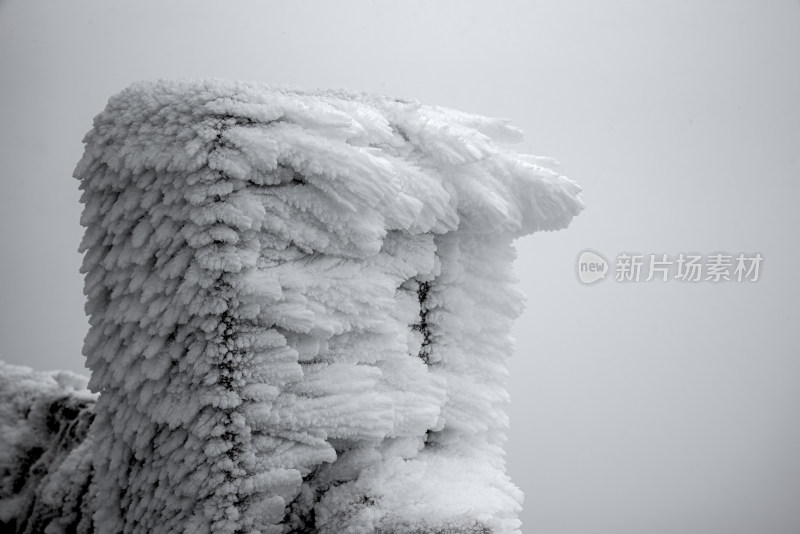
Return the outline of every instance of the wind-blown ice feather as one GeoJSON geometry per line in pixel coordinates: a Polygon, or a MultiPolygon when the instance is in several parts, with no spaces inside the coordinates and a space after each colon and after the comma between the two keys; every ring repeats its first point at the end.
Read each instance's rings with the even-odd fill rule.
{"type": "Polygon", "coordinates": [[[92,431],[94,526],[98,532],[280,533],[285,532],[518,532],[521,494],[505,475],[502,448],[506,425],[506,359],[512,352],[509,331],[523,300],[512,286],[513,239],[535,231],[563,229],[582,206],[576,184],[498,143],[519,141],[521,133],[504,121],[386,97],[339,92],[304,92],[243,82],[161,82],[136,84],[111,99],[85,139],[86,151],[76,170],[83,192],[85,237],[81,245],[90,328],[84,345],[93,391],[100,392],[92,431]]]}

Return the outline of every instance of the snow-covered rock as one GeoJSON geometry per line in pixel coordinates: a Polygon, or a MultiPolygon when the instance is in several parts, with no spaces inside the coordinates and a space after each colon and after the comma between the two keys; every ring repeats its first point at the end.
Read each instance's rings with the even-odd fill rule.
{"type": "Polygon", "coordinates": [[[38,534],[46,531],[50,534],[65,532],[88,532],[94,505],[88,490],[91,473],[91,442],[87,435],[94,416],[93,406],[97,397],[86,389],[87,378],[66,371],[56,372],[38,372],[26,367],[10,365],[0,360],[0,532],[38,534]]]}

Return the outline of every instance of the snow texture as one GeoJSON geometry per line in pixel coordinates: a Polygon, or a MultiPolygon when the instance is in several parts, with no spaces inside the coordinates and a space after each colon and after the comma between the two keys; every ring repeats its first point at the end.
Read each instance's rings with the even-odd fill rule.
{"type": "Polygon", "coordinates": [[[85,138],[86,151],[75,172],[82,188],[86,309],[91,326],[84,345],[93,391],[99,393],[90,438],[94,532],[203,533],[295,533],[518,532],[522,494],[506,476],[502,446],[507,423],[506,360],[514,349],[509,332],[524,303],[512,284],[513,239],[536,231],[563,229],[582,207],[577,185],[547,167],[545,159],[517,154],[507,147],[522,135],[505,121],[387,97],[334,91],[312,92],[213,80],[139,83],[114,96],[85,138]]]}

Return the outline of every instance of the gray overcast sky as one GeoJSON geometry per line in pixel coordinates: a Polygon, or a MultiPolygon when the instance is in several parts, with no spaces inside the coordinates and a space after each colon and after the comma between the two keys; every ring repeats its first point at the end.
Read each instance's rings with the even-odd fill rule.
{"type": "Polygon", "coordinates": [[[795,235],[800,223],[796,202],[800,164],[800,7],[797,0],[604,1],[259,1],[86,1],[0,0],[0,358],[38,368],[82,369],[81,344],[87,328],[77,247],[81,238],[79,192],[71,173],[82,152],[81,139],[109,96],[138,79],[214,76],[317,88],[336,87],[395,95],[513,120],[528,136],[518,150],[559,158],[562,172],[583,184],[587,209],[568,230],[521,239],[517,269],[530,304],[517,326],[518,351],[512,363],[509,474],[527,495],[522,530],[538,534],[797,534],[800,530],[800,353],[796,341],[800,256],[795,235]],[[618,283],[610,279],[588,288],[578,283],[573,269],[578,251],[595,248],[611,259],[621,252],[666,253],[760,252],[764,258],[760,281],[753,283],[618,283]]]}

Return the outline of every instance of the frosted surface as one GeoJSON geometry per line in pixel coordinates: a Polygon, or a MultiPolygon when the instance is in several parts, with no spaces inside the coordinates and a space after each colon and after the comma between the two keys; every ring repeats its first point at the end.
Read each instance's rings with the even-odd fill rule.
{"type": "MultiPolygon", "coordinates": [[[[522,136],[509,122],[387,97],[339,92],[309,92],[216,80],[139,83],[114,96],[85,139],[86,151],[75,172],[82,187],[86,308],[92,324],[83,349],[92,373],[89,388],[98,394],[91,433],[91,478],[86,497],[98,532],[282,533],[287,532],[518,532],[522,494],[506,476],[502,448],[506,426],[506,360],[514,349],[508,332],[524,306],[511,270],[514,239],[536,231],[562,229],[582,207],[578,186],[549,168],[547,159],[518,154],[508,147],[522,136]]],[[[76,462],[85,461],[79,445],[72,454],[76,462]]]]}

